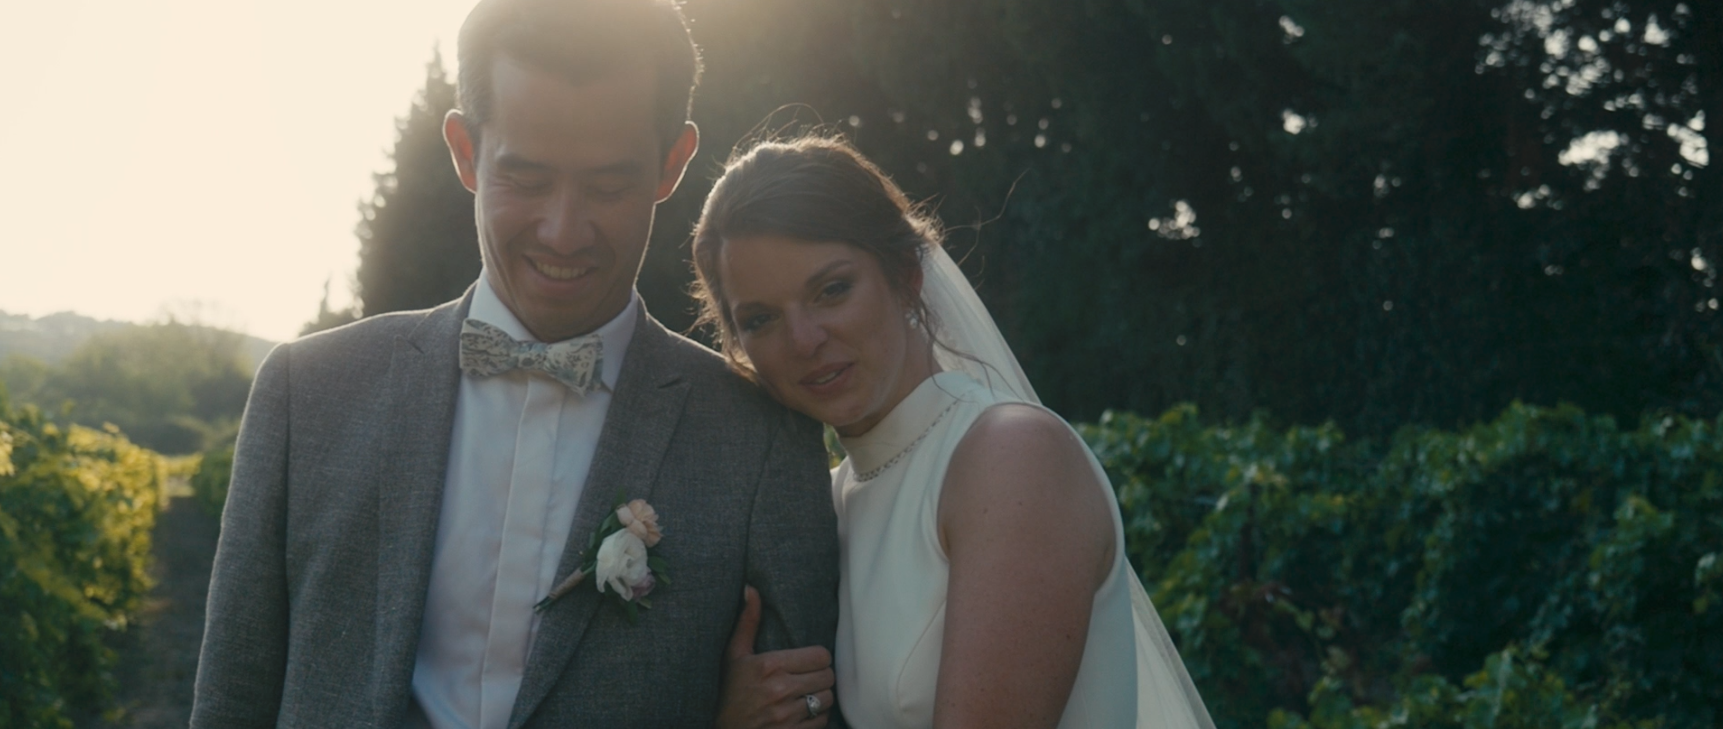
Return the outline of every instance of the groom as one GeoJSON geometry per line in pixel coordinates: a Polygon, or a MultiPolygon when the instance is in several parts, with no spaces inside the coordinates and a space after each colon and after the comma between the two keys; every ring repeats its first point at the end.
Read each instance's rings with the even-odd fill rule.
{"type": "Polygon", "coordinates": [[[823,450],[816,425],[775,405],[704,348],[666,331],[645,311],[633,289],[657,205],[673,193],[698,142],[687,112],[699,62],[679,12],[669,0],[483,0],[459,35],[460,111],[450,113],[444,129],[460,179],[474,194],[485,273],[463,297],[433,310],[384,315],[277,347],[260,368],[244,417],[212,580],[192,723],[193,727],[709,727],[717,710],[725,650],[747,583],[759,588],[765,604],[759,649],[832,645],[836,621],[837,543],[823,450]],[[635,621],[591,578],[535,614],[533,607],[581,565],[588,539],[621,501],[643,499],[656,509],[663,539],[651,550],[669,566],[635,621]]]}

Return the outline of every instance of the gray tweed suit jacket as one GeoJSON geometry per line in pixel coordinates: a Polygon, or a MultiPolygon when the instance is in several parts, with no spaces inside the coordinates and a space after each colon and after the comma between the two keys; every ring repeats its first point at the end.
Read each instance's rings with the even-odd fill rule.
{"type": "MultiPolygon", "coordinates": [[[[472,296],[431,310],[385,315],[279,346],[261,365],[244,415],[213,573],[192,727],[400,727],[415,709],[410,694],[458,391],[458,334],[472,296]]],[[[669,562],[673,584],[659,588],[635,625],[594,589],[577,589],[546,612],[530,653],[509,727],[710,727],[718,704],[723,656],[746,582],[760,589],[766,608],[758,649],[833,644],[837,615],[837,536],[818,425],[782,408],[727,370],[718,356],[642,315],[632,339],[558,573],[558,581],[577,567],[580,550],[620,494],[651,501],[666,533],[656,550],[669,562]]]]}

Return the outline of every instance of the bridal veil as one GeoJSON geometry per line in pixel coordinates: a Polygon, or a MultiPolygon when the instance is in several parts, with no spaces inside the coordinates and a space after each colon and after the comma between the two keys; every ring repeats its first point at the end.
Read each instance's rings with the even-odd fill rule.
{"type": "MultiPolygon", "coordinates": [[[[962,272],[941,245],[924,247],[922,297],[937,328],[939,341],[934,350],[941,369],[963,372],[981,384],[1008,391],[1022,401],[1039,405],[1040,400],[989,313],[962,272]]],[[[1136,645],[1137,681],[1137,727],[1141,729],[1214,729],[1214,725],[1167,631],[1133,569],[1130,582],[1136,645]]],[[[1104,480],[1105,474],[1091,454],[1091,462],[1104,480]]]]}

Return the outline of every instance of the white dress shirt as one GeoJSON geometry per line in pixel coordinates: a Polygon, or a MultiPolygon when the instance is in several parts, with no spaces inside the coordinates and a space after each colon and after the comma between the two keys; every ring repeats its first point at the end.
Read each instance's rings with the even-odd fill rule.
{"type": "MultiPolygon", "coordinates": [[[[543,373],[513,371],[487,379],[462,375],[457,400],[449,460],[413,681],[413,725],[422,720],[435,729],[505,729],[539,622],[531,607],[551,590],[639,312],[636,295],[622,313],[595,331],[602,338],[602,387],[582,399],[543,373]]],[[[468,317],[494,325],[520,341],[535,341],[480,274],[468,317]]]]}

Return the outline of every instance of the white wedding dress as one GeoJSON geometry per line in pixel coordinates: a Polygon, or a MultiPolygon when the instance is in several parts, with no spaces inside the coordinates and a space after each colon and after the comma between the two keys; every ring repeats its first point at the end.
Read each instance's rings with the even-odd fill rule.
{"type": "MultiPolygon", "coordinates": [[[[835,648],[836,696],[845,720],[855,729],[931,728],[944,625],[949,565],[937,537],[937,505],[951,455],[970,427],[988,406],[1010,402],[1041,406],[1026,378],[962,273],[943,251],[935,248],[925,255],[923,292],[947,349],[936,350],[942,372],[923,382],[868,433],[841,441],[849,455],[832,474],[840,537],[840,616],[835,648]]],[[[1082,662],[1059,727],[1117,727],[1214,729],[1210,717],[1125,555],[1121,521],[1116,507],[1111,514],[1116,547],[1112,572],[1096,592],[1082,662]]],[[[1098,461],[1089,457],[1100,485],[1109,483],[1098,461]]]]}

